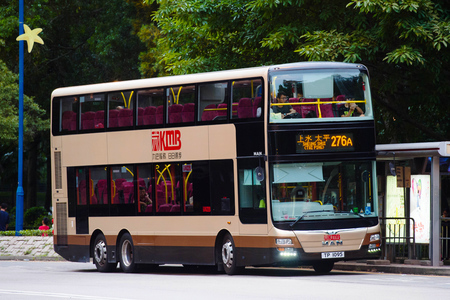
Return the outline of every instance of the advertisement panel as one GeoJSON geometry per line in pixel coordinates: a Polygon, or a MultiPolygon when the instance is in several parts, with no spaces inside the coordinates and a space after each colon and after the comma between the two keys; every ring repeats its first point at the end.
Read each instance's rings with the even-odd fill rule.
{"type": "Polygon", "coordinates": [[[394,220],[390,219],[386,220],[386,242],[400,242],[399,237],[405,237],[405,213],[404,188],[397,188],[397,176],[387,176],[386,181],[386,218],[399,218],[394,220]]]}
{"type": "Polygon", "coordinates": [[[430,186],[430,175],[411,175],[410,202],[410,217],[414,219],[415,223],[415,235],[416,243],[430,243],[430,201],[431,203],[430,194],[431,189],[430,186]]]}

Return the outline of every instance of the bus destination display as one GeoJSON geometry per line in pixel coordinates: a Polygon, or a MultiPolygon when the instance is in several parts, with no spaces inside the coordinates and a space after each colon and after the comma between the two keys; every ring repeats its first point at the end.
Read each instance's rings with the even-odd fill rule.
{"type": "Polygon", "coordinates": [[[353,133],[345,133],[341,134],[333,133],[318,133],[316,134],[298,134],[296,141],[296,152],[298,153],[330,151],[350,151],[354,150],[354,142],[353,133]]]}

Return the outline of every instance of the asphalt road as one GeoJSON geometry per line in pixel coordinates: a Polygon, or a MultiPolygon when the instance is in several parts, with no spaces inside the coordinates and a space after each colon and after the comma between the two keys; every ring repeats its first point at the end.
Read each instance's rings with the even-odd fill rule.
{"type": "Polygon", "coordinates": [[[242,275],[231,276],[216,273],[208,269],[189,269],[178,266],[163,266],[154,270],[144,269],[138,273],[126,274],[118,270],[112,273],[99,273],[92,264],[60,262],[0,261],[0,300],[33,299],[109,299],[113,300],[136,299],[206,299],[210,300],[265,299],[405,299],[450,299],[450,278],[442,276],[426,276],[334,271],[327,275],[317,275],[312,270],[298,269],[246,269],[242,275]]]}

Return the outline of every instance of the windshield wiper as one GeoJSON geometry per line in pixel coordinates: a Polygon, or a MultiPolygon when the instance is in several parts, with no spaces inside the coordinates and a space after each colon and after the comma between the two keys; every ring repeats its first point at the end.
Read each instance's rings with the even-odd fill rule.
{"type": "Polygon", "coordinates": [[[332,210],[315,210],[313,211],[307,211],[305,212],[291,224],[290,223],[290,228],[292,228],[301,220],[308,214],[311,213],[328,212],[335,212],[332,210]]]}

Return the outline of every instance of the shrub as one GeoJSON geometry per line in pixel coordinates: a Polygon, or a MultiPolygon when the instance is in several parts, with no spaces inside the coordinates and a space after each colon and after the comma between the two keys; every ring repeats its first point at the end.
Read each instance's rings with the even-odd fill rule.
{"type": "MultiPolygon", "coordinates": [[[[42,236],[43,233],[45,233],[49,236],[53,236],[52,229],[45,231],[35,229],[33,230],[23,230],[19,231],[19,234],[22,236],[42,236]]],[[[15,236],[16,232],[14,231],[0,231],[0,236],[15,236]]]]}
{"type": "Polygon", "coordinates": [[[24,228],[36,229],[40,226],[42,225],[42,221],[44,217],[50,218],[48,219],[51,220],[51,216],[49,216],[48,212],[43,208],[45,207],[32,207],[27,210],[26,211],[24,215],[24,228]]]}

